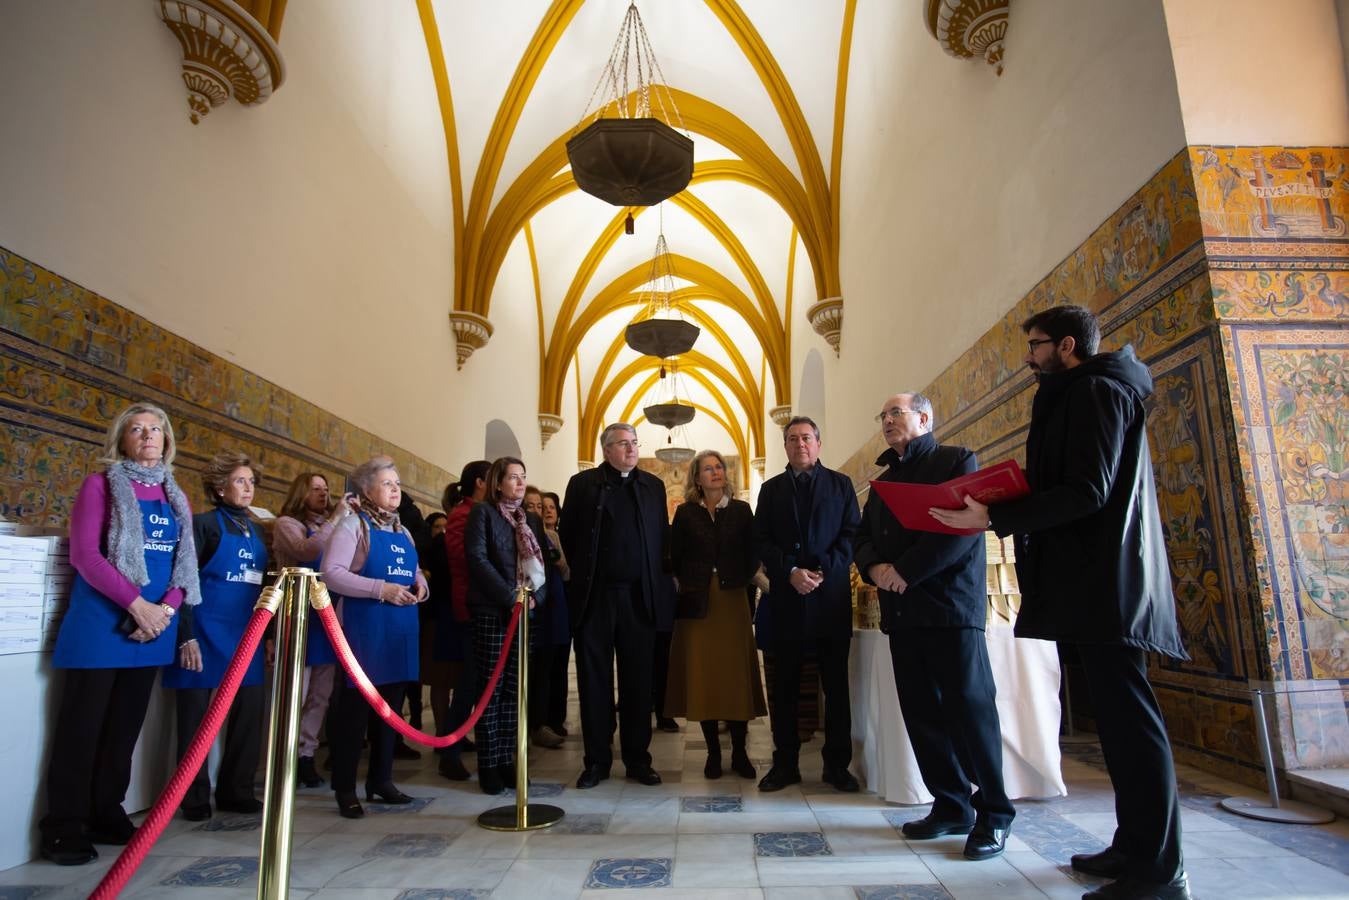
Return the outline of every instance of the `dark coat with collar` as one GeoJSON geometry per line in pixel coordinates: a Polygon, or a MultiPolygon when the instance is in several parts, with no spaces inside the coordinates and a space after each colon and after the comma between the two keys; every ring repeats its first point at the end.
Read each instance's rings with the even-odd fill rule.
{"type": "MultiPolygon", "coordinates": [[[[874,491],[866,502],[860,527],[854,540],[854,561],[862,578],[873,585],[868,569],[878,563],[891,563],[908,585],[903,594],[880,590],[882,631],[900,627],[972,627],[983,630],[986,619],[986,555],[984,534],[954,535],[905,529],[874,491]]],[[[887,449],[875,462],[888,467],[876,480],[936,485],[978,469],[975,453],[963,447],[939,445],[931,432],[910,440],[902,460],[893,449],[887,449]]]]}
{"type": "Polygon", "coordinates": [[[715,519],[701,502],[689,501],[677,507],[672,525],[670,552],[673,573],[678,581],[677,615],[681,618],[705,618],[708,610],[709,588],[714,568],[721,590],[745,589],[758,567],[752,536],[753,514],[748,503],[731,498],[725,508],[718,510],[715,519]]]}
{"type": "Polygon", "coordinates": [[[1148,369],[1128,346],[1119,352],[1101,353],[1072,368],[1042,376],[1033,402],[1027,448],[1029,496],[990,507],[990,523],[999,535],[1017,534],[1016,566],[1023,599],[1015,628],[1017,636],[1083,643],[1122,644],[1186,659],[1179,631],[1147,437],[1145,403],[1154,386],[1148,369]]]}
{"type": "Polygon", "coordinates": [[[860,517],[854,485],[847,477],[817,462],[810,486],[809,511],[804,519],[798,517],[796,503],[797,486],[790,468],[766,481],[760,491],[754,518],[755,551],[764,564],[771,590],[760,604],[756,624],[760,646],[771,647],[775,642],[849,637],[852,629],[850,572],[853,539],[860,517]],[[823,571],[824,580],[820,587],[808,595],[799,595],[790,582],[790,571],[796,567],[823,571]]]}
{"type": "MultiPolygon", "coordinates": [[[[571,568],[571,578],[566,588],[573,632],[581,626],[594,591],[599,586],[595,584],[605,503],[609,494],[618,484],[618,473],[607,462],[572,476],[567,485],[559,531],[563,551],[571,568]]],[[[658,477],[635,468],[628,477],[636,479],[635,495],[638,506],[639,535],[643,553],[641,569],[642,607],[639,612],[660,631],[670,631],[673,625],[674,592],[672,580],[666,568],[670,529],[667,514],[665,485],[658,477]]]]}
{"type": "MultiPolygon", "coordinates": [[[[517,572],[517,552],[515,527],[498,510],[496,503],[482,502],[473,504],[469,512],[464,531],[464,549],[469,575],[466,601],[470,613],[476,615],[501,615],[510,613],[515,600],[517,572]]],[[[542,521],[537,515],[528,512],[526,521],[542,550],[548,546],[542,521]]],[[[536,594],[536,603],[546,603],[546,583],[536,594]]]]}

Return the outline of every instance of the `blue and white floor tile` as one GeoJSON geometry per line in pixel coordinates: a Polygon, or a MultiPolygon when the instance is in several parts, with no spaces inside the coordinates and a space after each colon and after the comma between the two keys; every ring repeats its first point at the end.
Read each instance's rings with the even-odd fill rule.
{"type": "MultiPolygon", "coordinates": [[[[583,755],[577,728],[559,750],[532,750],[532,799],[560,806],[569,814],[556,828],[522,834],[486,831],[475,824],[481,811],[513,802],[513,793],[488,798],[474,782],[450,782],[438,776],[434,754],[395,764],[395,783],[418,799],[405,807],[365,803],[368,815],[359,821],[338,818],[330,789],[308,789],[297,793],[291,895],[296,900],[435,900],[612,898],[625,890],[670,900],[940,900],[1037,897],[1073,900],[1098,881],[1069,871],[1069,855],[1102,848],[1114,831],[1113,797],[1096,746],[1078,740],[1065,745],[1064,771],[1071,795],[1050,802],[1021,801],[1004,857],[976,864],[962,859],[963,835],[916,843],[903,840],[899,826],[926,813],[928,808],[890,806],[869,793],[841,794],[820,783],[819,738],[802,747],[803,783],[769,795],[730,772],[718,779],[704,778],[702,734],[686,726],[680,733],[655,733],[651,752],[665,783],[649,788],[625,780],[621,762],[610,779],[591,791],[573,788],[583,755]]],[[[1180,767],[1186,864],[1196,896],[1205,900],[1349,897],[1349,824],[1282,826],[1236,817],[1217,806],[1222,796],[1259,793],[1188,767],[1180,767]]],[[[230,900],[255,897],[259,817],[222,814],[203,824],[174,819],[122,896],[131,900],[154,898],[230,900]]],[[[66,869],[39,861],[0,872],[0,900],[42,900],[85,897],[116,858],[116,847],[101,847],[98,862],[66,869]]],[[[766,773],[772,745],[765,721],[755,721],[750,730],[750,756],[766,773]]]]}

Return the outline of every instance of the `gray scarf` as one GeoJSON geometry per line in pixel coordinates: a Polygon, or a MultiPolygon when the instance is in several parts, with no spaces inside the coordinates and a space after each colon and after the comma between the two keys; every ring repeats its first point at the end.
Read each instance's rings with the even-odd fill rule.
{"type": "Polygon", "coordinates": [[[183,588],[185,605],[195,606],[201,603],[198,572],[190,509],[185,496],[166,466],[143,467],[127,459],[108,467],[107,474],[111,495],[110,522],[107,540],[108,559],[117,571],[134,584],[141,586],[150,583],[144,556],[145,538],[141,510],[130,479],[146,484],[162,485],[178,524],[178,539],[174,554],[169,588],[183,588]]]}

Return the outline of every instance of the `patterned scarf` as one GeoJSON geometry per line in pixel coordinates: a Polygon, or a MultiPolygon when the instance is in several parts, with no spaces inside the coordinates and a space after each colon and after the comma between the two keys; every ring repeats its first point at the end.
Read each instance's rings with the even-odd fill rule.
{"type": "Polygon", "coordinates": [[[360,509],[376,526],[383,529],[392,526],[392,530],[397,531],[399,524],[399,518],[396,511],[386,511],[371,501],[362,493],[359,497],[360,509]]]}
{"type": "Polygon", "coordinates": [[[499,499],[496,505],[499,512],[514,528],[516,536],[516,568],[517,586],[527,586],[536,591],[544,582],[544,566],[542,552],[536,537],[529,526],[526,514],[522,507],[522,499],[510,500],[499,499]]]}
{"type": "Polygon", "coordinates": [[[195,606],[201,603],[199,580],[190,509],[186,498],[167,467],[161,464],[150,467],[141,466],[129,460],[123,460],[110,466],[106,472],[111,497],[107,549],[109,562],[132,583],[141,586],[150,583],[144,553],[145,536],[141,510],[130,480],[151,485],[161,485],[177,521],[178,538],[174,553],[169,587],[183,589],[185,605],[195,606]]]}

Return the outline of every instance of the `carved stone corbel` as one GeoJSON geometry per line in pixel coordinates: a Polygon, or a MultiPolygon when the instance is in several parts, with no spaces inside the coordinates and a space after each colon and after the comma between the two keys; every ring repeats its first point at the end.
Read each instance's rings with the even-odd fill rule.
{"type": "Polygon", "coordinates": [[[926,0],[924,19],[929,31],[948,54],[961,59],[982,58],[990,65],[995,67],[995,73],[1001,76],[1003,68],[1004,42],[1009,22],[1009,0],[926,0]]]}
{"type": "Polygon", "coordinates": [[[187,88],[190,121],[195,125],[214,107],[222,105],[231,96],[242,105],[251,106],[265,102],[281,85],[285,76],[284,62],[276,42],[285,8],[285,0],[252,0],[242,5],[231,0],[158,0],[159,16],[179,41],[183,54],[181,76],[187,88]],[[262,15],[267,22],[260,22],[254,15],[262,15]]]}
{"type": "Polygon", "coordinates": [[[456,340],[457,369],[462,369],[465,363],[475,350],[481,349],[491,339],[493,327],[487,318],[472,312],[456,310],[449,314],[456,340]]]}
{"type": "Polygon", "coordinates": [[[830,297],[817,302],[807,310],[806,316],[813,329],[824,338],[838,357],[840,348],[841,332],[843,313],[843,297],[830,297]]]}
{"type": "Polygon", "coordinates": [[[545,448],[550,438],[561,430],[564,424],[564,420],[561,416],[549,413],[538,413],[538,421],[541,438],[541,449],[545,448]]]}

